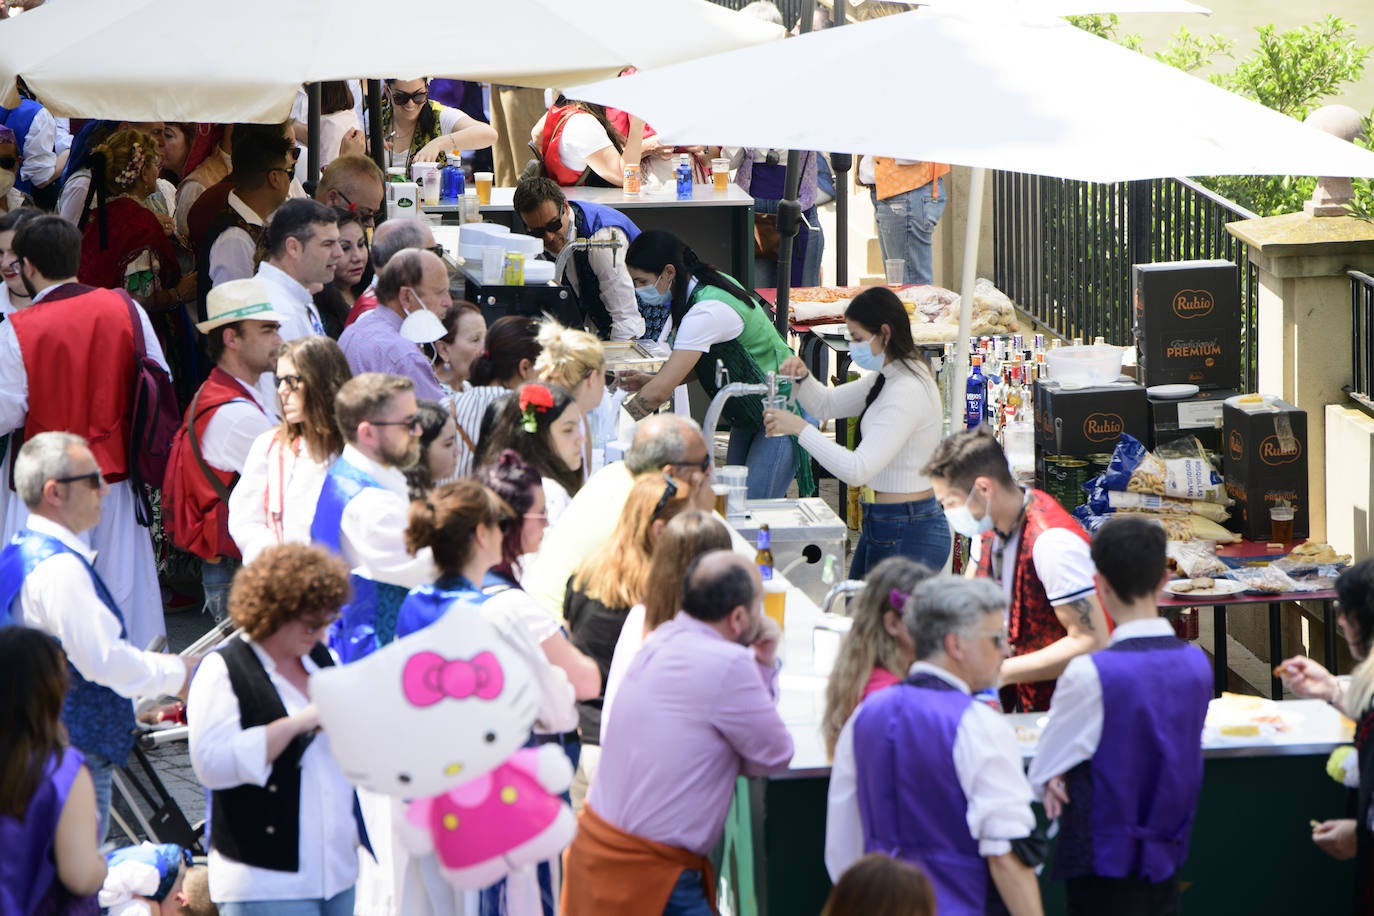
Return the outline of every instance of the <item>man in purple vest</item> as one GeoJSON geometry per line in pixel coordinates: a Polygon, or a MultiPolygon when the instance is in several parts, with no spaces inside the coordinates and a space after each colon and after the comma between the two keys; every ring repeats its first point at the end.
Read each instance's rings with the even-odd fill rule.
{"type": "Polygon", "coordinates": [[[906,681],[868,697],[843,728],[837,742],[829,790],[826,835],[826,864],[833,881],[864,853],[882,853],[923,867],[934,886],[941,916],[979,916],[1004,913],[1039,916],[1043,911],[1035,872],[1020,856],[1019,845],[1035,828],[1030,792],[1014,732],[1001,715],[970,695],[995,685],[1008,648],[1004,617],[1006,602],[1001,590],[990,581],[944,575],[920,583],[905,606],[902,619],[912,636],[917,656],[906,681]]]}
{"type": "Polygon", "coordinates": [[[1178,868],[1184,863],[1203,776],[1201,737],[1213,679],[1202,650],[1177,639],[1169,622],[1159,617],[1155,598],[1165,579],[1165,531],[1155,520],[1130,515],[1114,518],[1098,530],[1091,547],[1098,598],[1117,624],[1107,649],[1073,659],[1059,679],[1029,776],[1035,792],[1043,797],[1047,815],[1060,818],[1060,834],[1053,876],[1066,880],[1069,914],[1110,913],[1114,916],[1165,916],[1179,912],[1178,868]]]}

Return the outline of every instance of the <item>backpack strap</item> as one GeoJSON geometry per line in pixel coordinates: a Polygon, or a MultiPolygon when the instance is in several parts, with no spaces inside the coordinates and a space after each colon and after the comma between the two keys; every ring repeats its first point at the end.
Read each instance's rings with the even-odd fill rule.
{"type": "MultiPolygon", "coordinates": [[[[187,433],[192,453],[199,468],[207,481],[220,499],[227,504],[230,497],[230,492],[213,471],[204,458],[199,438],[195,430],[195,424],[201,415],[197,412],[198,401],[203,389],[198,389],[192,400],[189,412],[189,421],[187,425],[187,433]]],[[[244,402],[244,398],[234,398],[206,411],[214,410],[229,403],[244,402]]]]}

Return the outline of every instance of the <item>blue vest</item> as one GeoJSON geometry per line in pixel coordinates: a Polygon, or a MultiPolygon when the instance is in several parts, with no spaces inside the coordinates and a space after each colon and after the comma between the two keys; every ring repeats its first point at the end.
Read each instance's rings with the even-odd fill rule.
{"type": "Polygon", "coordinates": [[[1062,816],[1054,873],[1056,880],[1080,877],[1139,878],[1156,883],[1170,878],[1186,860],[1190,833],[1203,778],[1202,729],[1212,690],[1212,675],[1205,655],[1197,648],[1172,636],[1125,639],[1090,656],[1101,681],[1103,702],[1103,732],[1095,755],[1069,771],[1066,781],[1070,802],[1062,816]]]}
{"type": "Polygon", "coordinates": [[[967,822],[968,803],[954,766],[953,751],[960,721],[974,700],[934,674],[918,673],[898,686],[869,695],[856,712],[853,732],[857,787],[866,853],[879,852],[920,866],[932,882],[941,916],[981,916],[1006,912],[967,822]]]}
{"type": "MultiPolygon", "coordinates": [[[[43,106],[34,100],[23,99],[17,107],[10,109],[0,107],[0,123],[10,128],[16,136],[20,156],[24,156],[24,145],[33,121],[38,113],[43,110],[43,106]]],[[[14,188],[26,194],[33,194],[32,182],[17,176],[14,188]]]]}
{"type": "MultiPolygon", "coordinates": [[[[64,704],[63,718],[73,746],[86,753],[100,755],[120,766],[134,746],[136,723],[132,703],[108,687],[89,681],[69,662],[70,684],[64,704]]],[[[78,558],[89,572],[98,597],[120,623],[120,638],[126,638],[123,616],[102,580],[85,558],[55,538],[27,529],[16,534],[0,553],[0,606],[9,616],[9,623],[22,624],[22,610],[18,604],[23,581],[41,562],[61,553],[69,553],[78,558]]]]}
{"type": "Polygon", "coordinates": [[[460,575],[451,577],[442,577],[434,584],[417,587],[409,592],[400,608],[395,629],[395,638],[401,638],[429,626],[438,620],[460,601],[474,607],[484,602],[488,597],[486,593],[460,575]]]}
{"type": "MultiPolygon", "coordinates": [[[[579,282],[576,291],[583,314],[590,316],[603,339],[609,339],[612,325],[610,314],[603,303],[599,282],[591,266],[587,250],[577,250],[573,255],[579,282]]],[[[570,204],[574,219],[578,238],[585,239],[606,227],[618,228],[626,234],[629,242],[633,242],[641,232],[638,228],[623,212],[608,206],[572,200],[570,204]]],[[[623,259],[625,252],[619,251],[617,256],[623,259]]],[[[660,320],[659,329],[663,326],[660,320]]]]}
{"type": "MultiPolygon", "coordinates": [[[[395,639],[398,611],[408,591],[404,587],[376,581],[351,573],[352,600],[342,608],[340,618],[330,629],[329,644],[344,664],[364,657],[395,639]]],[[[368,488],[381,488],[380,484],[366,473],[340,457],[329,469],[320,494],[311,528],[311,541],[341,556],[341,524],[343,512],[351,500],[368,488]]]]}

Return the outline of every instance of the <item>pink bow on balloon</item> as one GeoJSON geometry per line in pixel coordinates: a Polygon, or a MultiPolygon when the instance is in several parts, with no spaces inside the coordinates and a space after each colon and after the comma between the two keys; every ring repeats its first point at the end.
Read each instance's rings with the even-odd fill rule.
{"type": "Polygon", "coordinates": [[[460,659],[448,660],[436,653],[426,651],[417,653],[408,659],[403,670],[403,691],[406,699],[416,706],[424,707],[432,705],[447,697],[458,699],[473,697],[484,700],[492,700],[500,695],[503,684],[503,673],[497,657],[489,651],[481,652],[469,661],[460,659]]]}

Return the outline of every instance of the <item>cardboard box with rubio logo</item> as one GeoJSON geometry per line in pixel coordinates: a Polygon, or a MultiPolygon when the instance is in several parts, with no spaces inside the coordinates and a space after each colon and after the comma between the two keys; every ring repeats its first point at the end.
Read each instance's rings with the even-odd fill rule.
{"type": "Polygon", "coordinates": [[[1142,441],[1146,440],[1149,430],[1146,397],[1143,386],[1126,384],[1062,390],[1052,382],[1037,380],[1034,385],[1034,404],[1036,423],[1036,446],[1046,454],[1060,454],[1081,457],[1113,451],[1121,434],[1128,433],[1142,441]]]}
{"type": "Polygon", "coordinates": [[[1236,501],[1228,526],[1248,539],[1267,541],[1270,535],[1269,508],[1281,501],[1287,501],[1294,509],[1294,536],[1301,540],[1310,534],[1308,489],[1307,434],[1307,416],[1305,411],[1283,401],[1272,399],[1260,409],[1246,410],[1231,402],[1224,404],[1222,438],[1227,493],[1236,501]]]}
{"type": "Polygon", "coordinates": [[[1238,389],[1241,380],[1239,272],[1234,262],[1219,259],[1140,264],[1133,266],[1134,298],[1134,326],[1138,348],[1141,381],[1148,386],[1185,383],[1197,384],[1204,389],[1238,389]]]}

